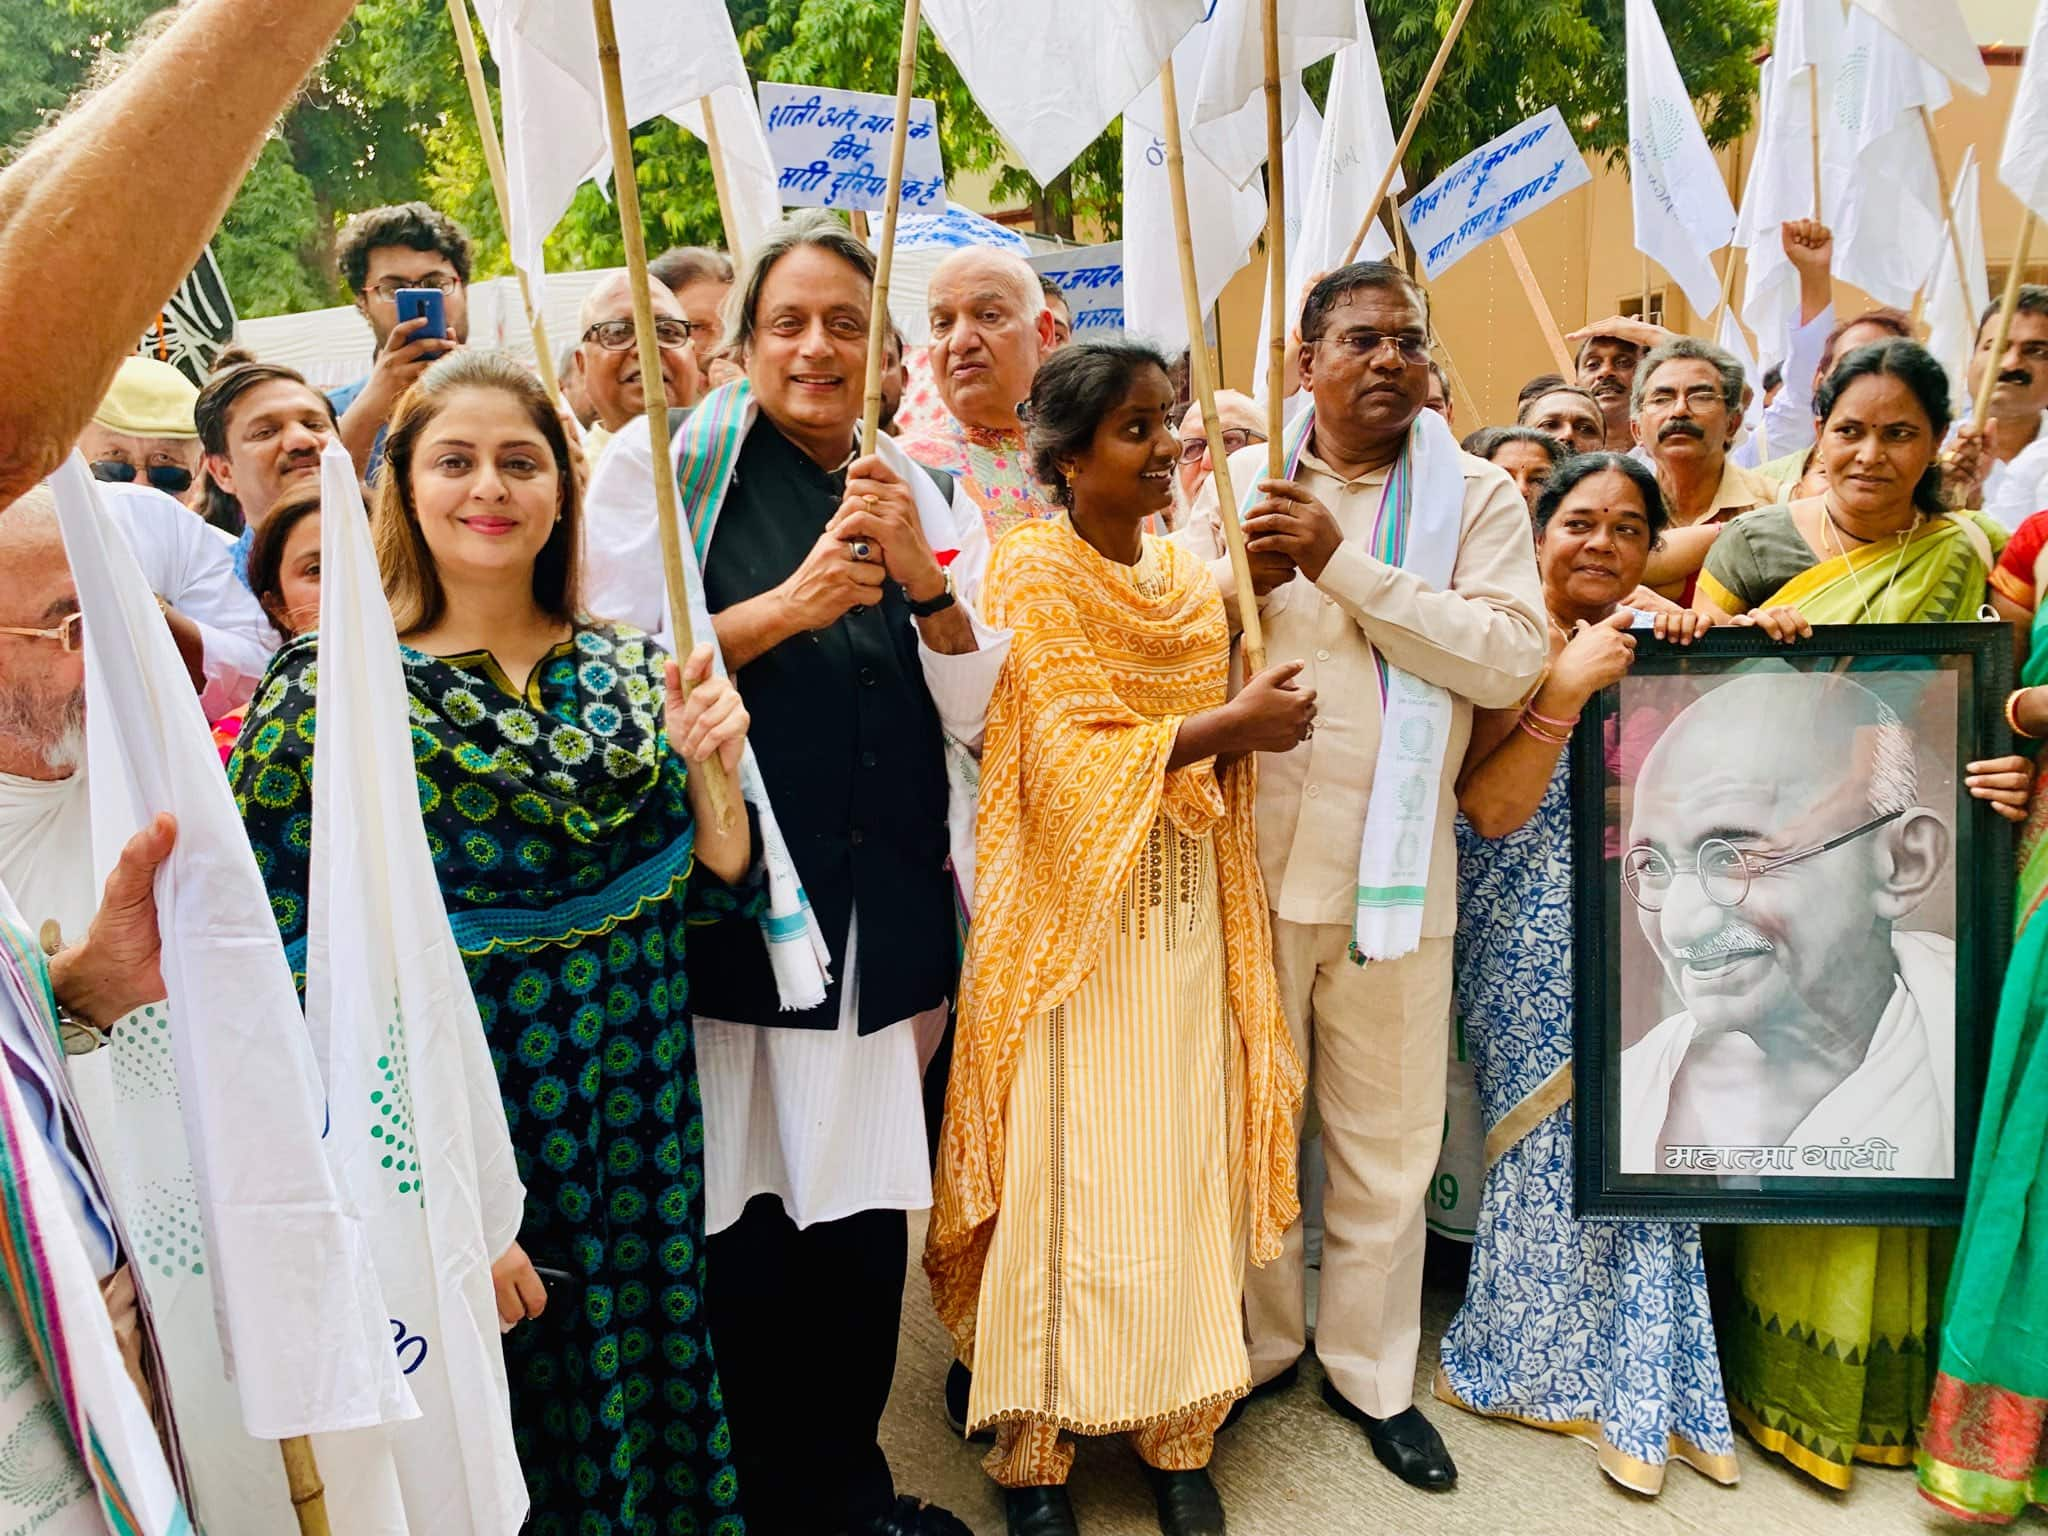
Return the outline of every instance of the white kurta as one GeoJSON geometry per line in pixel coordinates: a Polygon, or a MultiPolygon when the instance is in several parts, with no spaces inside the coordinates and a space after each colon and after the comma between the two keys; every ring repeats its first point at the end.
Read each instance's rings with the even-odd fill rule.
{"type": "Polygon", "coordinates": [[[0,880],[13,894],[31,934],[40,937],[43,923],[55,919],[66,943],[81,940],[98,902],[93,880],[91,813],[85,772],[82,766],[65,778],[44,780],[0,773],[0,880]]]}
{"type": "Polygon", "coordinates": [[[197,626],[203,640],[203,669],[207,686],[201,700],[210,721],[237,708],[252,696],[279,641],[260,605],[234,572],[233,543],[173,498],[147,485],[100,482],[100,505],[124,534],[152,590],[197,626]]]}

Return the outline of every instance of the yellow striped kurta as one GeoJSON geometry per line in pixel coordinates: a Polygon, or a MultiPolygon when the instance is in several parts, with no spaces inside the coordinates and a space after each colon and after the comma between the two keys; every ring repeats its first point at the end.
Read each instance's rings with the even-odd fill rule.
{"type": "Polygon", "coordinates": [[[1008,1097],[1001,1200],[979,1289],[971,1419],[977,1424],[1028,1418],[1085,1434],[1119,1433],[1239,1396],[1250,1386],[1241,1315],[1247,1184],[1241,1123],[1245,1052],[1228,1010],[1214,837],[1181,833],[1163,813],[1156,820],[1126,883],[1102,957],[1071,996],[1024,1028],[1008,1097]]]}

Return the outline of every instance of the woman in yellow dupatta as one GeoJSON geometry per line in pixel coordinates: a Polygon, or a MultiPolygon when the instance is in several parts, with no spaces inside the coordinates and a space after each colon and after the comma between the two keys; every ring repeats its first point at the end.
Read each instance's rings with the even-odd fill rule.
{"type": "MultiPolygon", "coordinates": [[[[1810,634],[1814,624],[1950,622],[1977,618],[2003,531],[1979,513],[1943,510],[1936,454],[1951,422],[1947,378],[1939,363],[1914,341],[1892,340],[1859,348],[1840,361],[1815,397],[1827,492],[1735,519],[1708,556],[1693,605],[1788,641],[1810,634]]],[[[1921,1228],[1775,1226],[1737,1228],[1731,1284],[1715,1317],[1734,1416],[1759,1443],[1832,1488],[1849,1487],[1854,1460],[1908,1466],[1926,1421],[1942,1294],[1955,1234],[1921,1228]]],[[[2013,756],[1968,765],[1969,789],[2012,820],[2024,817],[2031,764],[2013,756]]]]}
{"type": "Polygon", "coordinates": [[[1129,1433],[1148,1471],[1165,1532],[1222,1532],[1223,1511],[1205,1470],[1217,1424],[1250,1384],[1240,1309],[1244,1263],[1270,1260],[1296,1211],[1293,1119],[1305,1081],[1281,1013],[1254,837],[1255,751],[1288,751],[1313,730],[1313,691],[1292,685],[1295,665],[1264,672],[1226,703],[1229,642],[1220,596],[1204,565],[1141,529],[1168,505],[1178,452],[1166,362],[1153,348],[1121,340],[1063,348],[1037,375],[1030,406],[1032,464],[1066,514],[1017,527],[997,542],[983,592],[986,614],[1015,635],[990,707],[979,802],[977,888],[925,1264],[939,1314],[974,1373],[968,1423],[999,1426],[986,1467],[1004,1491],[1010,1532],[1054,1536],[1076,1529],[1063,1486],[1073,1453],[1061,1434],[1129,1433]]]}

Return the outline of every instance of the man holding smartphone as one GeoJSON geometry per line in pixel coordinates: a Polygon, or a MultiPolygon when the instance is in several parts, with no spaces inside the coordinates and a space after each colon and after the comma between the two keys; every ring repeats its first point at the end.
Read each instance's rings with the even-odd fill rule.
{"type": "Polygon", "coordinates": [[[365,379],[329,394],[340,421],[339,434],[366,480],[374,481],[380,467],[385,427],[398,400],[430,363],[467,340],[466,286],[470,268],[470,241],[460,225],[422,202],[366,210],[352,217],[340,235],[338,257],[342,273],[375,337],[376,349],[371,372],[365,379]],[[402,318],[400,294],[423,291],[439,294],[441,324],[434,324],[431,301],[416,301],[425,312],[402,318]]]}

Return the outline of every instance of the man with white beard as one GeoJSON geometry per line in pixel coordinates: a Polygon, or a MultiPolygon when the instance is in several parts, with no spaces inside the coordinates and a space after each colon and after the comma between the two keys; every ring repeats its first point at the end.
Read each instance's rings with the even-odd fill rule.
{"type": "Polygon", "coordinates": [[[92,883],[90,810],[84,772],[84,664],[82,619],[54,510],[47,491],[37,489],[0,513],[0,881],[12,894],[32,933],[47,942],[52,922],[66,940],[83,936],[97,902],[92,883]]]}

